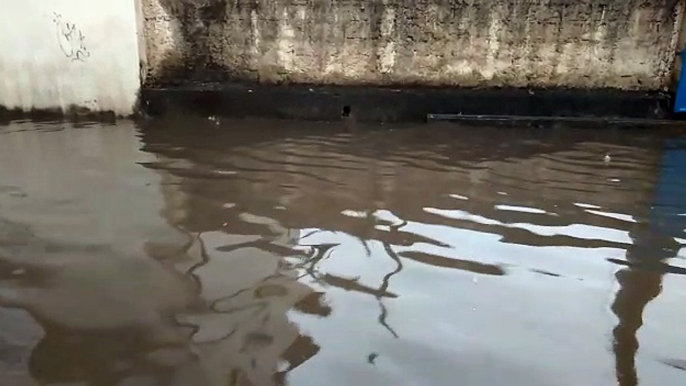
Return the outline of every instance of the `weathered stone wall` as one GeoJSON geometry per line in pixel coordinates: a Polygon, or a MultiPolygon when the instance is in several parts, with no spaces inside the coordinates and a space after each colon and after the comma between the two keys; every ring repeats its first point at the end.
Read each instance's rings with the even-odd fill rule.
{"type": "Polygon", "coordinates": [[[482,87],[542,87],[615,88],[633,90],[660,90],[671,86],[684,6],[679,0],[298,0],[143,0],[149,84],[194,80],[254,80],[267,83],[293,82],[302,83],[379,85],[383,84],[482,87]]]}

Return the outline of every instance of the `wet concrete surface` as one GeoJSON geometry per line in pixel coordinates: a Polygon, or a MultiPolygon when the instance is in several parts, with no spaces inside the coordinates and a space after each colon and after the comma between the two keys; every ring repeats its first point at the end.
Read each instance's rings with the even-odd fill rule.
{"type": "Polygon", "coordinates": [[[343,124],[264,120],[214,120],[177,117],[135,124],[124,120],[115,125],[13,122],[0,130],[0,385],[680,385],[686,383],[686,339],[684,335],[686,275],[686,136],[679,129],[641,130],[587,130],[561,127],[509,129],[438,123],[427,125],[360,125],[349,134],[343,124]]]}
{"type": "Polygon", "coordinates": [[[349,104],[359,120],[367,122],[425,122],[428,114],[450,114],[466,116],[489,115],[551,118],[640,119],[656,120],[676,118],[672,116],[672,95],[659,92],[644,92],[607,89],[559,89],[487,88],[434,88],[420,87],[408,88],[352,86],[278,85],[230,83],[205,83],[192,82],[177,85],[145,87],[141,92],[141,110],[146,114],[157,117],[180,112],[189,115],[209,116],[213,115],[235,118],[266,117],[270,118],[332,121],[337,119],[343,106],[349,104]]]}

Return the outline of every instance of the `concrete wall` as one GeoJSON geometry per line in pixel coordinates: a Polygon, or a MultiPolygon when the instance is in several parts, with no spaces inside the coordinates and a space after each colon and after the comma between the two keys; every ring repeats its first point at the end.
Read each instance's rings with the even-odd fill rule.
{"type": "Polygon", "coordinates": [[[675,53],[685,4],[678,0],[422,0],[338,0],[142,0],[144,11],[149,83],[165,83],[182,80],[257,80],[265,82],[294,82],[350,84],[403,84],[481,86],[612,88],[642,90],[659,90],[671,86],[675,53]]]}
{"type": "Polygon", "coordinates": [[[13,110],[54,109],[69,110],[74,107],[98,111],[112,111],[123,116],[132,113],[140,86],[140,59],[137,22],[137,0],[62,0],[58,1],[34,0],[4,1],[0,17],[0,106],[13,110]]]}

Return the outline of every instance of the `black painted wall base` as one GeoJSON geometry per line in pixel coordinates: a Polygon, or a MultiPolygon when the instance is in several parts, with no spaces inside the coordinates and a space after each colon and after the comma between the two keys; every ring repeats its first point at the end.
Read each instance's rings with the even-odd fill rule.
{"type": "Polygon", "coordinates": [[[175,113],[210,116],[243,117],[262,117],[313,120],[338,120],[344,105],[350,105],[355,116],[362,121],[408,122],[426,120],[427,114],[495,115],[563,117],[604,117],[628,119],[663,119],[671,117],[671,96],[662,93],[629,92],[614,90],[583,90],[561,89],[536,90],[518,89],[439,89],[419,88],[403,89],[360,87],[351,87],[236,85],[222,86],[191,85],[168,88],[146,88],[141,93],[141,105],[145,113],[152,116],[175,113]]]}
{"type": "Polygon", "coordinates": [[[58,109],[34,109],[27,111],[20,109],[8,109],[0,104],[0,125],[6,124],[13,121],[28,119],[39,122],[43,121],[47,122],[60,121],[83,122],[95,122],[112,123],[116,122],[117,116],[113,111],[93,111],[72,107],[65,111],[58,109]]]}

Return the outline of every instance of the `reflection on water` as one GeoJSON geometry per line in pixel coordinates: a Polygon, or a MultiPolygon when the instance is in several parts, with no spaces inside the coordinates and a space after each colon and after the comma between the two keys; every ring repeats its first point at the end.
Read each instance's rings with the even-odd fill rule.
{"type": "Polygon", "coordinates": [[[455,385],[617,385],[681,384],[686,382],[686,345],[682,344],[683,296],[686,292],[684,251],[686,220],[686,142],[671,133],[608,130],[471,128],[448,125],[413,127],[360,127],[352,134],[339,125],[281,121],[210,121],[178,119],[134,125],[71,127],[58,124],[15,123],[0,129],[0,307],[0,384],[175,385],[455,385]]]}
{"type": "Polygon", "coordinates": [[[635,360],[639,348],[638,331],[643,323],[643,316],[647,305],[661,293],[663,276],[668,273],[686,275],[686,268],[671,266],[669,260],[676,257],[684,240],[683,236],[686,229],[686,202],[683,195],[683,190],[686,186],[686,177],[683,172],[686,165],[686,143],[678,140],[665,140],[656,184],[648,215],[648,221],[635,225],[632,231],[632,245],[626,250],[626,260],[610,260],[626,267],[617,271],[615,275],[619,288],[611,307],[619,321],[613,332],[614,341],[613,348],[616,358],[616,368],[618,384],[622,386],[638,385],[639,381],[635,360]]]}

